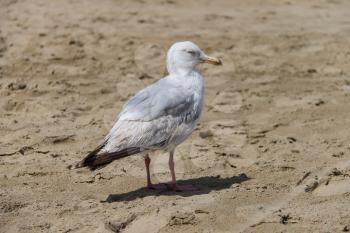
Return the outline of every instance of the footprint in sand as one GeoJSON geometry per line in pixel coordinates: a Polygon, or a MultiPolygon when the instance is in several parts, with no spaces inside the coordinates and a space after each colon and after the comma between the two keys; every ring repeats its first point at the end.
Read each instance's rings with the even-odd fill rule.
{"type": "Polygon", "coordinates": [[[272,76],[264,75],[266,76],[262,76],[257,78],[248,78],[243,81],[244,84],[248,84],[248,85],[250,84],[255,85],[259,84],[264,85],[274,82],[279,79],[278,78],[277,76],[272,76]]]}
{"type": "Polygon", "coordinates": [[[290,97],[280,96],[281,97],[276,97],[274,101],[274,106],[280,109],[285,109],[289,111],[292,110],[302,109],[309,108],[313,106],[319,106],[325,103],[322,99],[322,96],[318,95],[304,95],[306,96],[294,97],[295,98],[290,97]]]}
{"type": "Polygon", "coordinates": [[[215,203],[216,199],[214,194],[207,194],[197,195],[183,199],[166,204],[159,202],[155,204],[158,208],[154,210],[144,214],[138,214],[134,220],[130,222],[123,232],[128,233],[137,233],[160,232],[166,232],[166,228],[175,226],[188,225],[195,225],[199,221],[201,221],[201,214],[196,211],[198,210],[205,209],[205,210],[215,203]],[[183,205],[177,205],[177,202],[181,202],[183,205]],[[152,222],[152,224],[148,223],[152,222]]]}
{"type": "Polygon", "coordinates": [[[346,179],[346,180],[333,181],[331,182],[327,185],[323,185],[317,188],[313,193],[313,195],[318,196],[326,196],[339,195],[347,193],[350,193],[350,179],[346,179]]]}
{"type": "Polygon", "coordinates": [[[238,92],[228,90],[224,90],[219,92],[214,99],[211,104],[213,107],[213,111],[216,112],[229,113],[233,113],[239,110],[241,107],[243,103],[243,99],[242,95],[238,92]]]}
{"type": "Polygon", "coordinates": [[[236,121],[227,118],[226,120],[210,121],[203,132],[207,132],[206,135],[202,135],[203,138],[193,139],[190,152],[189,157],[194,166],[198,167],[198,169],[205,169],[223,164],[227,164],[233,167],[243,167],[248,166],[254,163],[258,157],[258,153],[254,147],[247,143],[247,135],[244,127],[236,121]]]}
{"type": "Polygon", "coordinates": [[[208,123],[208,127],[211,132],[213,132],[213,138],[214,140],[217,144],[225,146],[229,151],[233,151],[239,149],[244,145],[246,144],[246,135],[245,128],[236,121],[235,120],[227,119],[229,120],[224,120],[212,121],[208,123]]]}
{"type": "Polygon", "coordinates": [[[76,65],[66,64],[52,64],[47,67],[47,69],[50,74],[54,74],[59,77],[73,77],[86,75],[88,74],[88,70],[85,67],[76,65]]]}
{"type": "Polygon", "coordinates": [[[25,102],[20,100],[16,100],[10,99],[3,105],[3,109],[6,111],[19,111],[24,108],[25,104],[25,102]]]}
{"type": "Polygon", "coordinates": [[[249,205],[238,206],[235,210],[235,212],[237,217],[243,220],[248,220],[252,217],[250,216],[257,216],[260,214],[262,215],[267,212],[266,211],[264,207],[265,207],[266,203],[261,203],[257,204],[249,205]]]}

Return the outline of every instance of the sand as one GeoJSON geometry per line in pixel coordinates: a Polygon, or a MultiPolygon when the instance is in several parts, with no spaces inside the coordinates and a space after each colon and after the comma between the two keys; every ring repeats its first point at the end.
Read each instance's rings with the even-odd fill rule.
{"type": "MultiPolygon", "coordinates": [[[[241,232],[345,232],[350,230],[350,117],[350,1],[326,0],[206,1],[141,0],[135,1],[111,0],[95,1],[73,0],[52,1],[40,0],[2,0],[0,7],[0,232],[97,232],[149,233],[153,232],[216,233],[241,232]],[[196,185],[200,191],[185,193],[148,191],[145,187],[145,171],[142,156],[133,156],[117,161],[98,171],[68,170],[67,166],[79,161],[100,142],[108,131],[124,102],[137,91],[161,78],[164,73],[166,50],[174,41],[190,40],[198,44],[207,54],[220,57],[225,65],[218,67],[204,65],[200,67],[206,82],[205,108],[199,125],[191,137],[178,148],[176,155],[176,170],[179,181],[196,185]]],[[[171,180],[167,165],[168,155],[160,153],[151,157],[154,182],[165,182],[171,180]]]]}

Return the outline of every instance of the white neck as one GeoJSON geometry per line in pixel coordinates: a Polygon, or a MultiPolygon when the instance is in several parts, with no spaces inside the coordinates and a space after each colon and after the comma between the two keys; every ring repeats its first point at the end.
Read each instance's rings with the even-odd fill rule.
{"type": "Polygon", "coordinates": [[[196,71],[195,66],[196,65],[190,64],[192,63],[186,64],[181,63],[179,64],[175,62],[171,60],[173,59],[168,59],[167,65],[167,69],[169,74],[174,74],[181,75],[185,76],[194,71],[196,71]]]}
{"type": "Polygon", "coordinates": [[[196,63],[197,62],[184,62],[180,60],[175,58],[172,53],[170,51],[167,57],[167,69],[169,74],[173,74],[182,75],[184,76],[187,75],[192,72],[195,71],[196,63]]]}

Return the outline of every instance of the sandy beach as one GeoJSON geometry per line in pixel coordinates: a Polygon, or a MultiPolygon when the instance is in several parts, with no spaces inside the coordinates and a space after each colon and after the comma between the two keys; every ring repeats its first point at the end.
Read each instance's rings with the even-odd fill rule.
{"type": "MultiPolygon", "coordinates": [[[[131,233],[201,233],[350,232],[350,1],[342,0],[254,0],[186,1],[164,0],[104,0],[100,1],[68,0],[55,1],[35,0],[2,0],[0,4],[0,232],[9,233],[47,232],[102,233],[114,232],[131,233]],[[176,150],[176,172],[180,182],[193,184],[200,189],[194,192],[153,191],[146,189],[145,169],[142,157],[137,155],[119,160],[100,170],[92,172],[86,169],[70,170],[66,167],[79,161],[99,144],[112,125],[125,101],[140,90],[164,76],[166,51],[175,41],[195,41],[207,54],[222,58],[223,66],[217,67],[205,65],[199,66],[206,83],[205,104],[201,120],[193,135],[176,150]]],[[[170,182],[167,153],[152,154],[152,179],[156,182],[170,182]]]]}

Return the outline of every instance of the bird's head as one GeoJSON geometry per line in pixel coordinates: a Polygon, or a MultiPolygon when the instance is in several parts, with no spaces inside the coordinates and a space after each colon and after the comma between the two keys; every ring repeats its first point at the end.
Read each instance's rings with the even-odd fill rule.
{"type": "Polygon", "coordinates": [[[178,42],[172,45],[168,51],[167,56],[167,67],[169,74],[178,73],[188,73],[194,69],[198,64],[203,63],[207,63],[215,65],[222,65],[221,61],[217,58],[207,56],[197,45],[189,41],[182,42],[178,42]]]}

